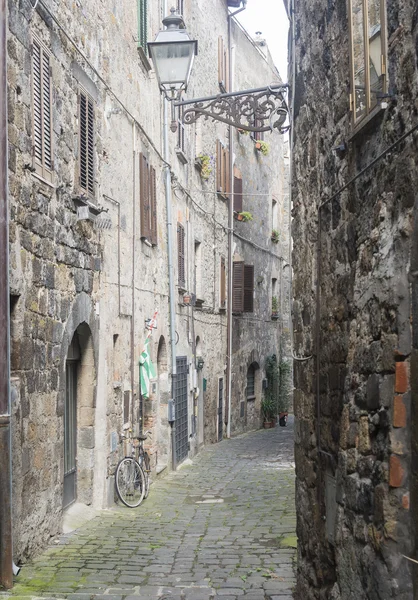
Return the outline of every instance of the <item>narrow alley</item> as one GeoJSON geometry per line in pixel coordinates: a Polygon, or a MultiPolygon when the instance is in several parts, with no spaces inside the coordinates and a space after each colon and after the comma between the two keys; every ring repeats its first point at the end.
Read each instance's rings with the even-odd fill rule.
{"type": "Polygon", "coordinates": [[[0,594],[1,598],[35,597],[76,600],[140,600],[160,598],[207,600],[218,596],[224,600],[242,598],[248,600],[290,600],[295,581],[293,568],[296,557],[293,446],[293,417],[286,428],[277,427],[247,434],[206,448],[189,464],[153,484],[149,498],[137,509],[131,510],[118,505],[112,510],[103,512],[83,527],[54,541],[48,549],[31,563],[23,567],[12,592],[0,594]]]}

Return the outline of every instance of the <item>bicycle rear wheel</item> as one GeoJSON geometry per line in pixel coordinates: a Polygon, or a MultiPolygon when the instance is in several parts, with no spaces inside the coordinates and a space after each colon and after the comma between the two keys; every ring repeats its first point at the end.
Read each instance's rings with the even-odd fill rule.
{"type": "Polygon", "coordinates": [[[146,489],[145,478],[143,470],[138,462],[132,458],[128,457],[124,457],[118,464],[115,477],[115,483],[117,494],[122,503],[129,507],[133,508],[139,506],[143,499],[146,489]]]}

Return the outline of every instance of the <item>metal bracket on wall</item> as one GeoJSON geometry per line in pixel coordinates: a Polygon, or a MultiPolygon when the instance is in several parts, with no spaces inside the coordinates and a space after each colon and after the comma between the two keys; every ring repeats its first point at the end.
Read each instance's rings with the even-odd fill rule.
{"type": "Polygon", "coordinates": [[[184,124],[193,124],[201,117],[210,118],[215,121],[220,121],[247,132],[261,132],[277,130],[282,134],[289,130],[289,124],[285,125],[288,115],[288,107],[286,101],[286,96],[289,85],[281,84],[237,92],[221,94],[214,96],[183,101],[174,103],[175,107],[183,108],[182,116],[184,124]]]}

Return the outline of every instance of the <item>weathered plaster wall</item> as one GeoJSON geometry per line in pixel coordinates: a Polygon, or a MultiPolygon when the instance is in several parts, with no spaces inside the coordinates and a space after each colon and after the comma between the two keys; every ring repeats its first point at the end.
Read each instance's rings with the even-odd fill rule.
{"type": "Polygon", "coordinates": [[[416,9],[408,2],[387,2],[388,72],[391,94],[387,107],[353,138],[349,108],[349,49],[347,3],[297,3],[295,16],[296,74],[294,89],[293,217],[294,317],[295,352],[301,356],[314,355],[311,361],[295,363],[296,464],[297,480],[299,556],[298,565],[298,598],[364,599],[413,598],[411,565],[402,555],[414,556],[415,544],[410,493],[413,477],[411,470],[411,378],[416,379],[411,324],[417,321],[411,303],[412,282],[411,257],[417,242],[413,227],[416,201],[417,141],[413,134],[322,209],[318,232],[318,206],[375,159],[379,154],[416,123],[417,50],[416,9]],[[349,141],[347,153],[339,158],[332,149],[344,141],[349,141]],[[319,285],[319,318],[316,314],[319,285]]]}

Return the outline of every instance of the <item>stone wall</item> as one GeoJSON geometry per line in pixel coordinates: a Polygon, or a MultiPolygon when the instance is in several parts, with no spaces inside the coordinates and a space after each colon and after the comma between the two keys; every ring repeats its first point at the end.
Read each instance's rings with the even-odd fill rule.
{"type": "Polygon", "coordinates": [[[417,60],[417,30],[416,9],[408,2],[387,3],[388,82],[391,95],[365,127],[352,131],[349,97],[349,48],[347,3],[319,3],[296,3],[294,28],[295,42],[293,185],[294,338],[296,355],[312,359],[294,364],[296,439],[298,562],[298,598],[364,599],[413,598],[411,564],[404,556],[415,557],[416,543],[412,513],[416,510],[413,484],[416,449],[415,412],[411,405],[411,381],[416,379],[415,342],[412,335],[416,328],[414,264],[417,240],[414,225],[416,207],[417,137],[411,134],[381,158],[380,154],[416,124],[417,60]],[[355,181],[342,192],[334,194],[354,177],[355,181]],[[334,151],[346,141],[347,151],[334,151]]]}
{"type": "MultiPolygon", "coordinates": [[[[135,3],[88,2],[71,6],[52,0],[39,2],[33,11],[29,3],[12,0],[9,4],[8,63],[9,75],[9,175],[11,220],[10,231],[13,404],[13,441],[14,539],[15,561],[26,559],[61,530],[63,513],[64,425],[69,372],[68,352],[75,335],[81,352],[77,360],[77,426],[76,501],[107,508],[114,502],[114,471],[123,451],[119,436],[127,419],[138,430],[140,401],[138,362],[146,335],[145,322],[158,310],[157,325],[150,342],[151,355],[158,372],[148,400],[144,401],[144,426],[152,431],[148,446],[156,473],[171,465],[171,428],[168,422],[168,401],[171,397],[171,359],[169,311],[167,220],[162,152],[162,101],[153,71],[149,71],[137,48],[137,15],[135,3]],[[42,180],[32,171],[31,40],[35,34],[50,53],[52,91],[53,155],[54,161],[52,183],[42,180]],[[91,200],[101,214],[91,220],[79,219],[74,198],[80,196],[78,154],[78,94],[81,86],[95,101],[95,192],[91,200]],[[157,220],[157,243],[154,247],[141,238],[139,156],[142,152],[156,171],[157,220]]],[[[225,378],[227,315],[220,303],[220,260],[227,257],[227,204],[216,194],[216,140],[227,141],[227,126],[206,121],[186,128],[184,153],[177,152],[178,136],[170,133],[173,259],[176,300],[176,356],[186,357],[189,370],[187,384],[189,456],[193,456],[201,445],[218,440],[218,381],[225,378]],[[185,228],[186,286],[178,286],[177,223],[185,228]],[[211,156],[212,172],[207,180],[202,178],[194,160],[201,152],[211,156]],[[182,294],[195,292],[198,285],[198,305],[185,307],[182,294]],[[204,370],[196,372],[196,355],[204,357],[204,370]]],[[[188,96],[199,97],[218,93],[218,35],[228,40],[226,0],[210,2],[185,0],[185,16],[190,35],[200,41],[188,96]]],[[[162,2],[149,2],[148,39],[153,39],[161,26],[162,2]]],[[[266,62],[261,55],[255,55],[246,79],[252,88],[266,62]]],[[[254,52],[253,42],[243,36],[238,52],[254,52]]]]}

